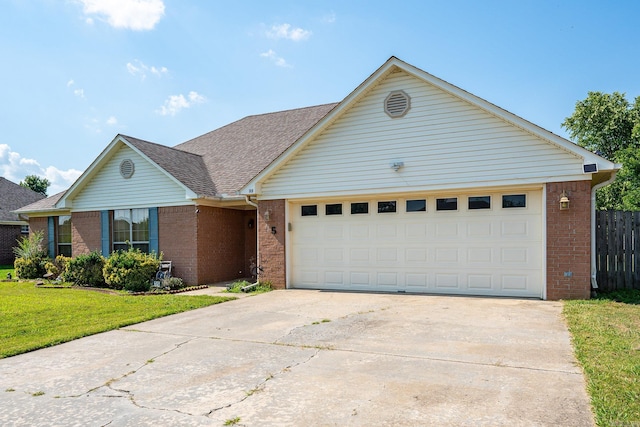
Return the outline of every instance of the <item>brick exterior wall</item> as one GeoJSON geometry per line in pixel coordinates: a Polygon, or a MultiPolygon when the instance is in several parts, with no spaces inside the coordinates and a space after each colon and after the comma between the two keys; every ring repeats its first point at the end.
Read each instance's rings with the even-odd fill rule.
{"type": "Polygon", "coordinates": [[[273,200],[271,201],[260,201],[258,211],[258,236],[260,264],[264,269],[261,280],[266,281],[270,281],[273,287],[278,289],[282,289],[286,287],[286,257],[285,238],[286,234],[285,211],[285,200],[273,200]],[[269,211],[269,221],[265,220],[265,212],[269,211]],[[276,234],[272,234],[272,227],[275,227],[276,234]]]}
{"type": "MultiPolygon", "coordinates": [[[[14,265],[15,256],[13,249],[21,238],[22,236],[20,225],[0,225],[0,265],[14,265]]],[[[2,276],[0,279],[5,279],[2,276]]]]}
{"type": "Polygon", "coordinates": [[[255,229],[248,229],[248,220],[253,218],[255,224],[255,211],[247,211],[201,206],[160,207],[158,211],[159,231],[159,249],[163,254],[163,259],[172,261],[174,276],[182,278],[187,284],[207,284],[236,279],[249,276],[249,259],[256,253],[255,229]]]}
{"type": "Polygon", "coordinates": [[[48,217],[38,217],[34,218],[29,218],[29,225],[30,233],[41,231],[43,234],[43,246],[44,244],[46,249],[47,245],[48,240],[49,242],[48,223],[48,217]]]}
{"type": "Polygon", "coordinates": [[[591,287],[590,283],[591,253],[591,181],[575,181],[560,183],[548,183],[546,188],[547,212],[547,299],[551,300],[568,299],[582,299],[590,297],[591,287]],[[569,210],[560,210],[559,201],[564,190],[570,200],[569,210]],[[565,277],[565,272],[572,272],[570,277],[565,277]]]}
{"type": "Polygon", "coordinates": [[[158,208],[159,250],[163,255],[163,259],[172,261],[173,276],[182,278],[187,284],[199,284],[197,268],[197,218],[195,212],[196,206],[180,206],[178,207],[162,207],[158,208]]]}
{"type": "MultiPolygon", "coordinates": [[[[89,212],[82,212],[72,213],[71,223],[72,231],[72,256],[87,254],[93,251],[101,252],[101,217],[99,211],[91,211],[89,212]]],[[[102,254],[106,256],[107,254],[102,254]]]]}
{"type": "Polygon", "coordinates": [[[245,211],[201,206],[197,215],[198,249],[198,275],[200,283],[212,283],[241,278],[247,276],[245,253],[245,235],[249,230],[245,223],[245,211]]]}

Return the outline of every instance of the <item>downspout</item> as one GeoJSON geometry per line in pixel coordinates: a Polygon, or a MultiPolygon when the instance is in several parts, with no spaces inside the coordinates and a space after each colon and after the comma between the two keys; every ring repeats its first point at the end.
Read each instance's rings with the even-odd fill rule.
{"type": "Polygon", "coordinates": [[[601,188],[611,183],[616,179],[617,169],[614,169],[609,179],[594,186],[591,191],[591,285],[593,289],[598,289],[597,279],[596,254],[596,191],[601,188]]]}

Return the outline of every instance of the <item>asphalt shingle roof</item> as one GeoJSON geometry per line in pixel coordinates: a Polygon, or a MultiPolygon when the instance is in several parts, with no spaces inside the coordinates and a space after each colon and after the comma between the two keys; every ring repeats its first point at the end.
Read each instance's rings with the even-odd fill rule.
{"type": "Polygon", "coordinates": [[[16,210],[39,200],[44,199],[44,196],[27,188],[21,186],[0,176],[0,221],[18,221],[19,219],[18,214],[11,212],[16,210]]]}
{"type": "Polygon", "coordinates": [[[215,184],[212,181],[202,156],[193,153],[138,139],[130,136],[122,135],[125,139],[151,159],[154,162],[198,195],[210,196],[214,196],[216,192],[215,184]]]}
{"type": "Polygon", "coordinates": [[[207,167],[211,182],[215,185],[216,194],[234,194],[265,168],[335,107],[336,103],[278,112],[249,116],[213,131],[178,145],[174,148],[201,156],[207,167]]]}
{"type": "Polygon", "coordinates": [[[55,205],[58,201],[67,191],[63,191],[56,194],[27,205],[17,209],[17,213],[26,212],[42,211],[46,211],[55,209],[55,205]]]}

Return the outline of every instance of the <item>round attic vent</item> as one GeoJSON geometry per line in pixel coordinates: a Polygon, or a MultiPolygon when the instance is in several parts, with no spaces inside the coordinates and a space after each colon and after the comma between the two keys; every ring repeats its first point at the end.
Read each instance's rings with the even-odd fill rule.
{"type": "Polygon", "coordinates": [[[410,108],[410,98],[403,90],[391,92],[386,98],[384,103],[384,107],[386,114],[392,118],[396,118],[404,116],[410,108]]]}
{"type": "Polygon", "coordinates": [[[135,169],[133,161],[129,159],[125,159],[121,162],[120,167],[120,173],[123,178],[128,179],[132,177],[134,173],[135,169]]]}

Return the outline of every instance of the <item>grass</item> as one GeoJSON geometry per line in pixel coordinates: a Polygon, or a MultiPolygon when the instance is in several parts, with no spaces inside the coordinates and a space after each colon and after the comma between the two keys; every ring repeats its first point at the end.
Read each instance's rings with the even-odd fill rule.
{"type": "MultiPolygon", "coordinates": [[[[270,282],[261,282],[255,287],[249,289],[249,294],[258,294],[268,292],[272,290],[270,282]]],[[[234,293],[242,293],[242,287],[252,285],[252,283],[243,280],[243,281],[234,282],[227,287],[227,292],[234,293]]]]}
{"type": "Polygon", "coordinates": [[[82,337],[114,329],[168,315],[203,307],[233,299],[229,297],[169,295],[125,296],[75,289],[56,289],[36,288],[33,282],[0,282],[0,358],[7,357],[41,348],[48,347],[82,337]]]}
{"type": "Polygon", "coordinates": [[[15,278],[15,273],[13,265],[0,265],[0,280],[2,280],[6,279],[7,275],[7,273],[11,273],[11,277],[15,278]]]}
{"type": "Polygon", "coordinates": [[[576,355],[583,367],[587,381],[587,385],[598,426],[640,425],[640,290],[634,291],[619,291],[603,295],[587,301],[579,300],[565,302],[564,311],[573,339],[576,355]]]}

